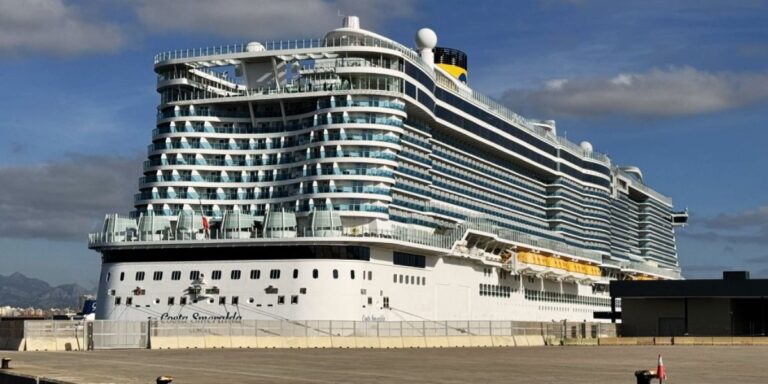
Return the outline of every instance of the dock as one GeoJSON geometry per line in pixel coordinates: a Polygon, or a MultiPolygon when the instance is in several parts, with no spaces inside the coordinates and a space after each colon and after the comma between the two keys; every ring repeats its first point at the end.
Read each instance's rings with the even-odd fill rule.
{"type": "Polygon", "coordinates": [[[153,383],[159,375],[171,375],[177,384],[228,383],[405,383],[531,382],[542,383],[634,383],[634,370],[655,368],[657,353],[663,356],[669,380],[674,383],[730,382],[737,383],[768,383],[768,372],[765,368],[768,346],[658,346],[592,346],[505,348],[360,349],[187,349],[165,350],[112,350],[61,352],[29,352],[1,351],[2,356],[12,358],[10,370],[0,370],[0,383],[153,383]],[[10,375],[29,375],[29,381],[11,381],[10,375]]]}

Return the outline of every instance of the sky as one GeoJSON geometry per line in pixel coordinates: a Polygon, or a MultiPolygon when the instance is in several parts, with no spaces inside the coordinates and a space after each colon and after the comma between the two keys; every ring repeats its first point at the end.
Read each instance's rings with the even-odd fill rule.
{"type": "Polygon", "coordinates": [[[98,230],[106,212],[128,213],[154,126],[157,102],[152,57],[162,51],[258,41],[318,38],[341,24],[341,15],[359,15],[362,26],[412,47],[416,30],[426,26],[437,32],[438,45],[461,49],[469,55],[469,85],[527,117],[557,120],[558,131],[573,141],[590,140],[597,151],[609,154],[615,164],[640,166],[649,186],[674,199],[676,209],[689,209],[690,225],[677,231],[679,257],[685,278],[717,278],[723,270],[750,270],[754,278],[768,276],[768,1],[637,1],[543,0],[539,1],[291,0],[154,1],[0,0],[0,245],[0,274],[19,272],[57,284],[75,282],[89,288],[97,285],[100,255],[87,249],[86,233],[98,230]]]}

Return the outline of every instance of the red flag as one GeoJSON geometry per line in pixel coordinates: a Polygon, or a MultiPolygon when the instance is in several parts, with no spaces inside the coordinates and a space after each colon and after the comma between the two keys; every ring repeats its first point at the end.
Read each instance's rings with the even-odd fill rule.
{"type": "Polygon", "coordinates": [[[666,379],[666,374],[662,358],[660,354],[658,356],[657,374],[657,378],[661,379],[660,380],[660,381],[666,379]]]}
{"type": "Polygon", "coordinates": [[[204,230],[208,231],[209,229],[209,224],[207,218],[204,216],[202,216],[202,223],[204,230]]]}

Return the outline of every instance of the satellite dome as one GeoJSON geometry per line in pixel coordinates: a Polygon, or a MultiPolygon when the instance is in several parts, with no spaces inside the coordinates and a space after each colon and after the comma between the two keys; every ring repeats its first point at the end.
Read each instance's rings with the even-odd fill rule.
{"type": "Polygon", "coordinates": [[[246,45],[245,51],[246,49],[246,52],[259,52],[264,51],[266,50],[264,46],[261,43],[257,42],[251,42],[246,45]]]}
{"type": "Polygon", "coordinates": [[[437,44],[437,37],[434,31],[428,28],[421,28],[417,33],[415,39],[416,44],[419,49],[430,49],[434,48],[437,44]]]}
{"type": "Polygon", "coordinates": [[[587,141],[582,141],[580,144],[580,146],[583,150],[587,152],[591,152],[593,151],[593,147],[591,143],[587,141]]]}

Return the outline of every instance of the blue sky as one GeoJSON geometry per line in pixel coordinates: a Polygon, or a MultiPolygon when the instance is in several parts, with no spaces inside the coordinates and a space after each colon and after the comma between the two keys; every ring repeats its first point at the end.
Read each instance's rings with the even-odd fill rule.
{"type": "Polygon", "coordinates": [[[154,54],[166,50],[277,39],[316,38],[341,24],[340,14],[359,14],[363,26],[413,47],[413,34],[422,26],[436,30],[440,45],[464,50],[469,56],[469,82],[472,87],[495,98],[527,117],[557,119],[558,130],[573,141],[588,140],[619,164],[640,166],[649,185],[674,199],[677,208],[691,210],[691,225],[678,233],[678,250],[685,277],[717,277],[722,269],[748,269],[756,276],[768,277],[768,180],[765,169],[768,163],[768,2],[762,1],[469,1],[319,0],[263,1],[160,1],[92,2],[61,0],[0,0],[0,155],[0,275],[18,271],[56,283],[75,282],[92,287],[97,281],[100,257],[86,247],[85,233],[99,226],[105,212],[128,212],[154,124],[157,98],[152,62],[154,54]]]}

